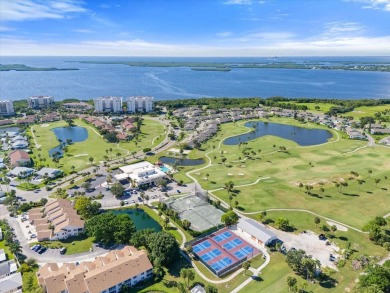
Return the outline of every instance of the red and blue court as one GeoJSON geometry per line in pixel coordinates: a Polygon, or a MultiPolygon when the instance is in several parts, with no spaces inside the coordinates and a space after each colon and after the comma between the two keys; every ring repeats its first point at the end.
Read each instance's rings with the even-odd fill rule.
{"type": "Polygon", "coordinates": [[[243,239],[231,231],[227,228],[223,229],[211,234],[206,237],[196,241],[192,245],[192,252],[200,259],[202,263],[218,276],[222,275],[237,267],[245,261],[250,259],[259,254],[260,251],[243,239]]]}

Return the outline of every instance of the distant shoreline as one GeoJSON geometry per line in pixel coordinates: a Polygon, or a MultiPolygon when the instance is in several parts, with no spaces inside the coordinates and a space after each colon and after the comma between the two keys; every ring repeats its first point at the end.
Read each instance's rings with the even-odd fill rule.
{"type": "Polygon", "coordinates": [[[333,62],[328,62],[329,64],[322,64],[318,62],[308,62],[304,63],[288,62],[277,61],[273,60],[272,62],[266,63],[234,63],[200,62],[173,62],[123,61],[65,61],[72,63],[92,64],[101,65],[125,65],[133,67],[188,67],[192,70],[197,71],[230,71],[234,69],[299,69],[322,70],[339,70],[362,71],[367,71],[390,72],[390,63],[383,62],[375,63],[365,63],[367,62],[357,63],[345,62],[341,65],[339,61],[335,64],[331,64],[333,62]]]}
{"type": "Polygon", "coordinates": [[[0,64],[0,71],[62,71],[75,70],[79,70],[79,68],[58,68],[52,67],[44,68],[32,67],[22,64],[10,64],[8,65],[0,64]]]}

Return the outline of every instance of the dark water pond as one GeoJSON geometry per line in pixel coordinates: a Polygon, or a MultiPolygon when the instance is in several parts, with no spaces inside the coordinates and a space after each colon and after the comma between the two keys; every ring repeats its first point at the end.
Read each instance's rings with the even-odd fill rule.
{"type": "Polygon", "coordinates": [[[5,126],[4,127],[0,127],[0,135],[4,134],[6,132],[19,132],[20,129],[17,127],[11,127],[13,126],[9,127],[5,126]]]}
{"type": "Polygon", "coordinates": [[[175,164],[178,166],[192,166],[201,165],[205,162],[204,159],[192,159],[180,158],[168,157],[162,156],[164,157],[160,157],[159,159],[162,163],[171,165],[175,164]]]}
{"type": "Polygon", "coordinates": [[[318,145],[319,144],[325,143],[332,137],[332,133],[330,131],[321,129],[310,129],[294,126],[282,124],[275,123],[257,122],[248,122],[244,125],[250,128],[254,128],[254,131],[247,133],[228,138],[222,142],[226,145],[237,145],[241,142],[246,142],[263,136],[270,135],[277,136],[286,139],[294,141],[298,144],[302,146],[318,145]]]}
{"type": "Polygon", "coordinates": [[[114,210],[110,211],[116,214],[126,214],[130,216],[130,217],[133,221],[137,230],[147,229],[148,228],[153,229],[156,231],[161,231],[162,229],[159,223],[152,218],[145,212],[141,209],[136,210],[134,209],[125,209],[123,210],[114,210]]]}
{"type": "Polygon", "coordinates": [[[52,130],[56,136],[60,143],[58,146],[49,150],[49,155],[52,156],[56,153],[59,152],[61,157],[63,153],[62,149],[64,145],[71,143],[80,142],[85,141],[88,137],[88,131],[83,127],[75,126],[73,127],[60,127],[52,129],[52,130]],[[67,140],[72,140],[70,141],[67,140]]]}

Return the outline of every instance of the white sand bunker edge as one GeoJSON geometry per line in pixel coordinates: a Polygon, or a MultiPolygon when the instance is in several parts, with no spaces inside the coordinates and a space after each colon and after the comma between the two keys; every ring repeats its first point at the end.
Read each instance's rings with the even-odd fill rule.
{"type": "Polygon", "coordinates": [[[335,225],[337,228],[337,230],[342,231],[348,231],[348,228],[342,225],[335,223],[331,221],[327,221],[327,224],[331,226],[335,225]]]}
{"type": "Polygon", "coordinates": [[[88,154],[79,154],[77,155],[73,156],[76,157],[88,156],[88,154]]]}

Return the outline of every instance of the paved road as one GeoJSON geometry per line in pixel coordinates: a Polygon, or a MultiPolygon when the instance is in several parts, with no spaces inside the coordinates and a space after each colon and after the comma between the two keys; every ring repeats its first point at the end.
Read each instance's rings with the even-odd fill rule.
{"type": "Polygon", "coordinates": [[[10,227],[14,229],[14,232],[19,241],[22,248],[23,254],[28,258],[33,258],[37,260],[37,262],[41,264],[51,262],[58,262],[56,263],[65,262],[79,262],[91,259],[106,254],[109,250],[104,249],[99,247],[94,247],[94,251],[90,252],[86,252],[78,254],[68,255],[61,255],[58,249],[48,249],[44,254],[39,254],[31,250],[28,244],[19,222],[14,218],[9,217],[9,213],[4,205],[0,205],[0,219],[7,219],[10,227]]]}

